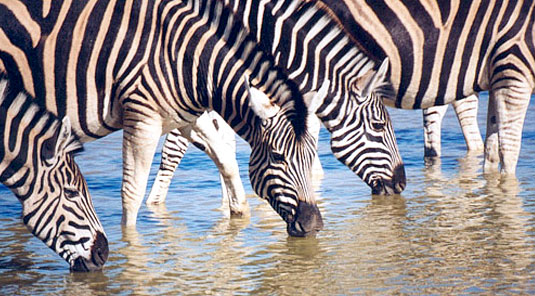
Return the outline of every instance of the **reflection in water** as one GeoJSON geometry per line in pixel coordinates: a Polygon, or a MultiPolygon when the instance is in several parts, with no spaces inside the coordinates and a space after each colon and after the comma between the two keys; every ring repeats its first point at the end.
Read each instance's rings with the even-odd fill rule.
{"type": "MultiPolygon", "coordinates": [[[[320,134],[320,147],[324,176],[315,186],[318,191],[318,203],[326,227],[314,238],[289,238],[285,230],[285,224],[266,202],[253,195],[249,184],[245,184],[251,211],[250,219],[228,219],[221,207],[218,170],[204,153],[194,149],[188,152],[175,176],[166,204],[156,207],[141,207],[136,229],[122,229],[120,225],[121,133],[102,139],[108,149],[102,152],[100,140],[86,145],[86,152],[77,159],[86,175],[98,214],[109,238],[110,256],[103,272],[71,274],[65,262],[29,233],[20,220],[20,206],[10,192],[0,186],[0,295],[279,295],[432,294],[445,295],[468,294],[508,294],[535,295],[535,160],[535,124],[527,119],[521,156],[517,172],[518,179],[506,180],[497,175],[482,175],[482,155],[465,155],[464,137],[447,122],[457,122],[453,114],[447,113],[443,133],[443,158],[431,163],[424,163],[421,125],[413,111],[393,111],[392,115],[398,139],[407,170],[408,187],[400,196],[370,196],[369,188],[333,157],[329,145],[329,134],[324,131],[320,134]]],[[[248,181],[248,145],[238,142],[237,151],[242,180],[248,181]]],[[[157,171],[159,159],[155,159],[153,173],[157,171]]]]}

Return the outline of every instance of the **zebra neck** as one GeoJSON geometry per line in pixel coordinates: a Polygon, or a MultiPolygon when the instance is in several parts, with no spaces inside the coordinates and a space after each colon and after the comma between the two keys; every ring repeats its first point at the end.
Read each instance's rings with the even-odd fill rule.
{"type": "Polygon", "coordinates": [[[54,128],[58,128],[58,121],[48,113],[34,103],[33,99],[23,92],[14,91],[9,88],[7,79],[0,78],[0,137],[1,141],[0,146],[0,182],[9,188],[18,198],[21,202],[29,198],[29,189],[36,180],[35,172],[41,164],[38,155],[41,151],[33,151],[41,146],[33,143],[46,134],[53,134],[54,128]]]}

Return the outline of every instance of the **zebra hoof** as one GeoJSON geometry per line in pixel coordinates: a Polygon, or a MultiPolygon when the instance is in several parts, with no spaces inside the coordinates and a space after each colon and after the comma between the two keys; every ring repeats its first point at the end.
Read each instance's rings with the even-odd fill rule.
{"type": "Polygon", "coordinates": [[[71,271],[78,272],[85,272],[96,271],[101,270],[103,266],[107,260],[109,251],[107,238],[101,232],[97,232],[94,243],[91,249],[91,258],[87,259],[80,256],[74,260],[74,263],[71,267],[71,271]]]}
{"type": "Polygon", "coordinates": [[[322,230],[324,225],[322,219],[321,214],[316,204],[311,204],[304,202],[299,202],[297,210],[294,221],[287,224],[287,231],[290,236],[303,237],[315,235],[318,231],[322,230]]]}

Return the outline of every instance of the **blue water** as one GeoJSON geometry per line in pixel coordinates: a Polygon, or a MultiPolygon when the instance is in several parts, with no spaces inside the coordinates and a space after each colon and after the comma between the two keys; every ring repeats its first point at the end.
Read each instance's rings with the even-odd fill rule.
{"type": "MultiPolygon", "coordinates": [[[[85,145],[86,151],[76,159],[85,174],[98,213],[110,242],[110,257],[103,271],[89,274],[70,274],[66,263],[26,230],[20,219],[21,205],[4,186],[0,190],[0,295],[108,295],[152,294],[223,295],[252,294],[256,295],[429,294],[535,294],[535,137],[534,103],[528,110],[516,180],[504,182],[495,176],[484,177],[481,173],[482,157],[465,157],[465,144],[454,114],[449,110],[444,121],[441,165],[426,166],[423,159],[422,112],[390,109],[408,179],[407,189],[397,197],[371,197],[369,188],[330,154],[328,132],[321,130],[319,152],[325,174],[318,192],[318,201],[326,227],[316,238],[301,239],[287,237],[284,223],[265,202],[254,196],[248,182],[247,169],[249,149],[243,141],[238,142],[237,155],[251,210],[251,219],[229,219],[221,209],[219,177],[215,166],[208,157],[194,147],[190,148],[174,177],[165,207],[149,208],[143,204],[138,216],[137,231],[122,231],[121,226],[121,132],[85,145]]],[[[484,135],[487,97],[483,96],[480,103],[480,128],[484,135]]],[[[151,180],[155,175],[159,162],[159,153],[152,167],[151,180]]]]}

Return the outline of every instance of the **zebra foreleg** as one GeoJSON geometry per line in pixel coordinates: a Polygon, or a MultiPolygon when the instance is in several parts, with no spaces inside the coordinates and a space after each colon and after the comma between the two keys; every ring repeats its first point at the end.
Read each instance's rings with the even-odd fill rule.
{"type": "Polygon", "coordinates": [[[489,91],[489,103],[487,121],[487,133],[485,145],[485,152],[484,173],[498,172],[498,162],[501,166],[501,175],[514,176],[516,171],[516,167],[520,150],[523,124],[529,103],[531,91],[521,87],[516,86],[509,88],[502,88],[489,91]]]}
{"type": "Polygon", "coordinates": [[[186,152],[190,141],[183,137],[178,129],[175,129],[167,134],[161,153],[161,163],[145,204],[163,204],[165,201],[172,178],[176,169],[180,163],[186,152]]]}
{"type": "Polygon", "coordinates": [[[498,122],[497,105],[495,97],[494,99],[494,94],[490,91],[489,95],[487,117],[487,122],[485,142],[484,155],[485,155],[483,167],[486,174],[497,173],[499,169],[499,161],[498,126],[498,122]]]}
{"type": "Polygon", "coordinates": [[[483,151],[484,145],[478,125],[477,119],[478,109],[478,95],[474,94],[463,99],[459,101],[455,101],[451,104],[456,114],[464,136],[467,147],[468,153],[479,153],[483,151]]]}
{"type": "MultiPolygon", "coordinates": [[[[135,111],[136,106],[130,106],[130,108],[126,108],[123,117],[124,132],[123,133],[123,177],[121,193],[123,210],[122,217],[122,226],[135,226],[137,215],[139,209],[145,193],[150,169],[152,163],[159,139],[162,133],[162,123],[156,119],[160,118],[156,113],[146,117],[142,120],[139,119],[139,113],[135,111]]],[[[144,110],[146,114],[149,110],[144,110]]]]}
{"type": "Polygon", "coordinates": [[[249,206],[246,197],[245,191],[239,173],[239,168],[236,160],[235,147],[235,132],[228,126],[220,120],[219,121],[211,111],[210,116],[205,114],[197,119],[196,123],[190,127],[181,130],[182,135],[187,138],[200,149],[207,153],[217,166],[219,170],[221,182],[223,207],[227,204],[230,209],[230,215],[239,217],[250,215],[249,206]]]}
{"type": "Polygon", "coordinates": [[[423,115],[424,135],[424,158],[441,157],[441,128],[442,120],[447,110],[448,104],[443,106],[437,106],[428,108],[422,110],[423,115]]]}

